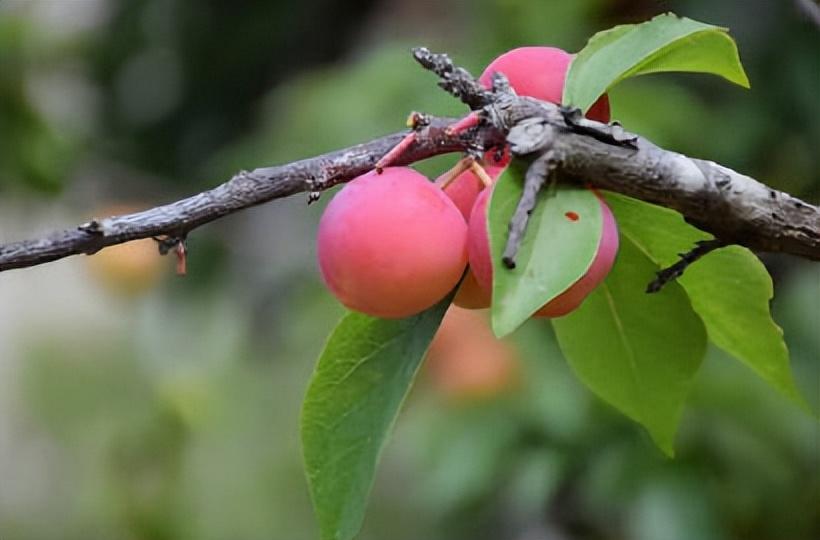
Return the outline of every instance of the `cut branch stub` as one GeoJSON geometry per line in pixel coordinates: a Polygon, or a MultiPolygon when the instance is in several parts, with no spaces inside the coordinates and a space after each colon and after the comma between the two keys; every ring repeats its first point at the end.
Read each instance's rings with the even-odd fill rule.
{"type": "Polygon", "coordinates": [[[460,100],[473,110],[479,109],[493,102],[493,93],[484,88],[466,69],[455,66],[447,54],[432,53],[429,49],[422,47],[412,49],[413,56],[422,66],[436,74],[440,80],[438,84],[441,88],[460,100]]]}

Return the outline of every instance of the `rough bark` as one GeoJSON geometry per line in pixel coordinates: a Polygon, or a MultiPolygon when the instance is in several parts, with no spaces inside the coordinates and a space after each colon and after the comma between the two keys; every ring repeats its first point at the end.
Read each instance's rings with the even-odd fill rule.
{"type": "MultiPolygon", "coordinates": [[[[287,164],[240,172],[226,182],[212,189],[166,205],[131,214],[99,218],[73,228],[55,232],[44,237],[0,246],[0,271],[33,266],[78,254],[92,254],[106,247],[137,239],[163,236],[184,239],[191,230],[229,214],[276,199],[300,193],[314,194],[349,180],[374,168],[376,162],[402,139],[407,133],[395,133],[372,141],[311,158],[287,164]]],[[[395,164],[408,164],[439,154],[469,150],[476,141],[475,134],[450,135],[444,128],[454,121],[447,119],[436,119],[419,132],[418,140],[395,164]]]]}
{"type": "MultiPolygon", "coordinates": [[[[448,57],[417,48],[413,57],[440,77],[440,86],[467,104],[481,118],[477,126],[454,134],[445,128],[455,120],[426,117],[415,126],[415,140],[391,162],[399,166],[444,153],[465,152],[476,155],[507,141],[514,154],[541,163],[540,156],[550,151],[549,163],[562,178],[572,179],[679,211],[690,223],[714,235],[723,244],[738,244],[760,251],[787,253],[820,261],[820,208],[723,166],[663,149],[645,139],[625,131],[618,125],[603,124],[582,118],[579,112],[513,94],[502,76],[495,78],[492,91],[482,88],[465,70],[455,67],[448,57]]],[[[102,248],[140,238],[166,237],[161,245],[167,252],[170,239],[184,240],[190,231],[226,215],[278,198],[305,192],[312,198],[322,191],[373,169],[378,161],[408,135],[405,131],[324,155],[287,164],[240,172],[228,181],[212,189],[177,202],[132,214],[103,218],[40,238],[0,246],[0,271],[37,265],[77,254],[92,254],[102,248]]]]}
{"type": "Polygon", "coordinates": [[[692,224],[722,240],[724,244],[739,244],[758,251],[787,253],[814,260],[820,260],[820,208],[781,191],[775,190],[752,178],[710,161],[691,158],[678,153],[662,149],[646,139],[623,131],[619,126],[608,126],[584,119],[582,132],[563,125],[559,130],[550,129],[562,123],[554,117],[557,106],[519,99],[512,114],[525,120],[531,133],[526,143],[528,152],[537,153],[543,147],[552,149],[561,173],[597,187],[677,210],[692,224]],[[585,129],[599,130],[596,134],[585,129]]]}

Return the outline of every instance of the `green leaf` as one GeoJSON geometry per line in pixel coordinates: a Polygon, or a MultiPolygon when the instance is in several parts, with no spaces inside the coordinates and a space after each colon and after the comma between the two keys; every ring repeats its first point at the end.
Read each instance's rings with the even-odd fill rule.
{"type": "MultiPolygon", "coordinates": [[[[710,339],[713,343],[751,368],[764,380],[801,407],[808,410],[808,406],[797,388],[790,367],[788,350],[784,342],[782,329],[773,321],[769,307],[773,292],[772,281],[764,266],[756,256],[747,249],[739,246],[730,246],[713,252],[690,266],[678,281],[687,292],[693,307],[703,320],[710,339]]],[[[649,258],[662,267],[669,266],[678,260],[678,254],[690,250],[696,241],[711,238],[711,236],[687,224],[677,212],[623,196],[608,193],[606,199],[617,220],[621,234],[633,241],[649,258]]]]}
{"type": "Polygon", "coordinates": [[[558,342],[568,361],[578,376],[594,393],[646,428],[657,445],[668,455],[672,456],[674,436],[691,383],[705,353],[706,335],[702,322],[694,312],[685,293],[679,285],[671,283],[660,292],[652,295],[644,293],[646,285],[653,277],[658,267],[623,235],[616,264],[606,280],[571,314],[553,320],[558,342]]]}
{"type": "Polygon", "coordinates": [[[542,189],[536,206],[531,215],[526,233],[517,257],[515,269],[509,269],[500,262],[508,234],[508,225],[523,191],[523,173],[511,165],[497,182],[490,201],[488,223],[493,267],[492,324],[495,335],[502,337],[512,332],[548,302],[566,290],[585,273],[593,261],[602,232],[602,214],[599,200],[589,189],[560,185],[542,189]],[[574,213],[575,220],[569,219],[566,213],[574,213]]]}
{"type": "Polygon", "coordinates": [[[450,297],[419,315],[399,320],[383,320],[356,313],[347,314],[332,333],[313,374],[303,406],[301,424],[303,452],[310,491],[323,540],[347,540],[353,538],[360,528],[381,450],[428,347],[450,302],[450,297]]]}
{"type": "Polygon", "coordinates": [[[748,89],[749,82],[741,64],[735,42],[728,34],[726,29],[667,13],[640,24],[621,25],[594,35],[573,60],[567,75],[562,103],[578,107],[585,111],[608,89],[626,78],[643,74],[674,71],[708,73],[717,75],[748,89]]]}

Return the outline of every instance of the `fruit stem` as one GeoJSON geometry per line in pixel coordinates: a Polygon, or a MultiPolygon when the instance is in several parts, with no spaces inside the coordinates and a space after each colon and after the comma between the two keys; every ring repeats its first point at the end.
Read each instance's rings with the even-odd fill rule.
{"type": "Polygon", "coordinates": [[[485,188],[491,187],[493,180],[482,165],[481,161],[473,160],[470,164],[470,168],[473,173],[480,179],[483,184],[485,188]]]}
{"type": "Polygon", "coordinates": [[[447,134],[452,135],[457,135],[473,127],[477,126],[480,122],[480,116],[475,112],[471,112],[471,113],[448,127],[446,129],[447,134]]]}
{"type": "Polygon", "coordinates": [[[394,163],[416,140],[416,132],[414,131],[409,133],[395,146],[391,149],[380,159],[376,162],[375,167],[376,171],[380,174],[384,169],[394,163]]]}
{"type": "Polygon", "coordinates": [[[444,190],[461,174],[466,171],[471,169],[471,164],[475,161],[473,157],[468,156],[461,159],[450,169],[441,175],[435,182],[440,188],[444,190]]]}

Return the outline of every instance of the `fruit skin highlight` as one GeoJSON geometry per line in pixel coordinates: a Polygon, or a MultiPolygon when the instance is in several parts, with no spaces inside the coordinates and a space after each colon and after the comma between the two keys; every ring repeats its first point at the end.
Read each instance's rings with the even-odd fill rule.
{"type": "MultiPolygon", "coordinates": [[[[587,272],[566,290],[546,304],[533,315],[537,317],[552,318],[566,315],[580,306],[583,301],[607,276],[613,265],[617,254],[619,243],[617,224],[610,209],[599,196],[602,214],[602,233],[596,254],[587,272]]],[[[487,189],[480,194],[471,214],[468,237],[468,247],[470,267],[479,285],[487,294],[491,295],[493,270],[492,268],[487,220],[488,203],[492,189],[487,189]]]]}
{"type": "MultiPolygon", "coordinates": [[[[521,96],[527,96],[557,104],[561,103],[566,75],[574,55],[555,47],[520,47],[504,53],[491,62],[478,79],[486,88],[492,87],[492,75],[497,72],[503,73],[516,93],[521,96]]],[[[585,114],[587,118],[602,122],[610,122],[610,108],[607,95],[602,95],[585,114]]]]}
{"type": "Polygon", "coordinates": [[[455,204],[435,185],[415,170],[403,167],[387,167],[380,175],[374,171],[358,177],[347,184],[330,202],[320,220],[317,243],[318,262],[324,281],[333,294],[350,309],[381,318],[404,318],[418,313],[434,305],[454,288],[463,274],[466,266],[467,225],[455,204]]]}

